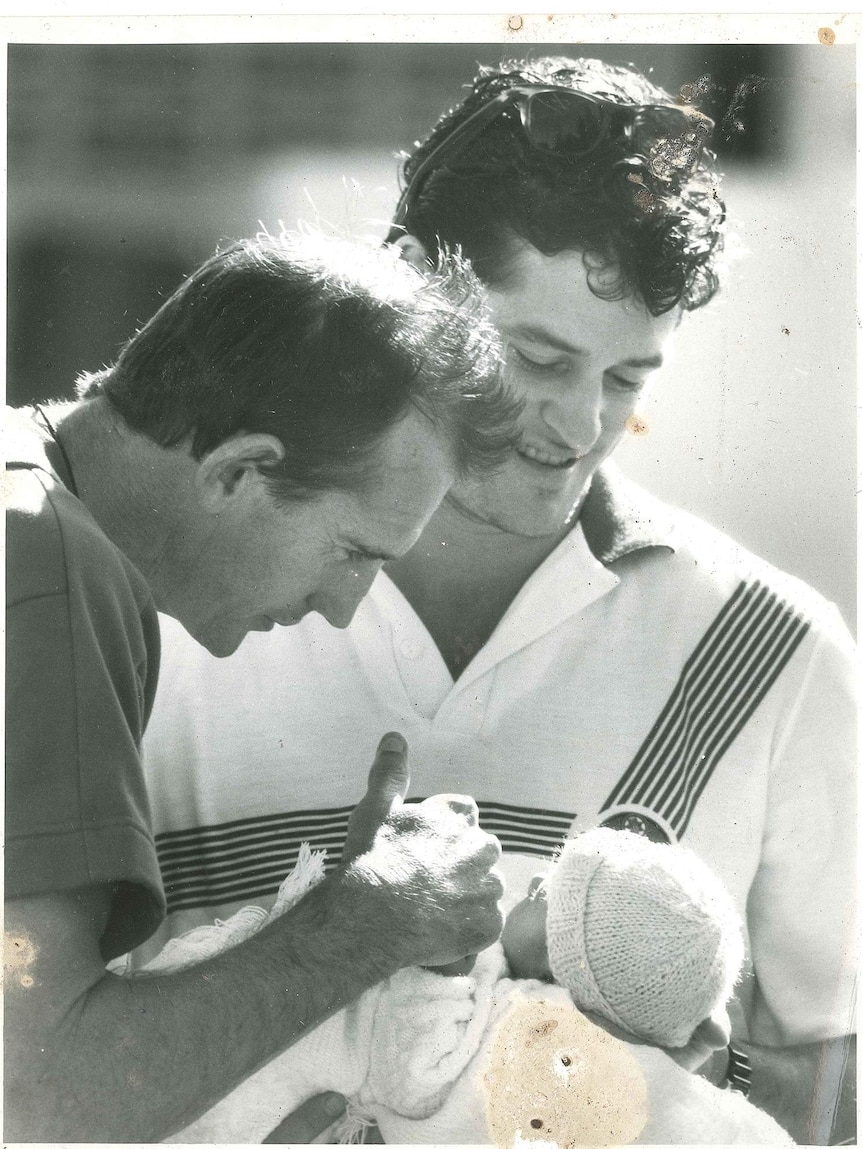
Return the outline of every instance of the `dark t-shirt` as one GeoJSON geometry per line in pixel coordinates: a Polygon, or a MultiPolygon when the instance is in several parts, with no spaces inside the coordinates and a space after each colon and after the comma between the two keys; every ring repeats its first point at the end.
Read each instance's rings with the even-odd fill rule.
{"type": "Polygon", "coordinates": [[[8,442],[5,499],[7,516],[6,838],[6,898],[14,898],[109,884],[115,890],[111,914],[101,945],[106,961],[145,941],[164,917],[164,895],[152,836],[150,812],[141,765],[140,743],[152,704],[158,674],[159,634],[155,605],[142,575],[104,534],[83,504],[64,487],[45,456],[43,437],[27,411],[7,412],[8,442]]]}

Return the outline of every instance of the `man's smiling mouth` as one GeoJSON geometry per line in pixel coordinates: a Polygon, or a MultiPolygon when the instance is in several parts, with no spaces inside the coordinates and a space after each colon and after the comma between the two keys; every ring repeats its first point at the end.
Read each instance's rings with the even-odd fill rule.
{"type": "Polygon", "coordinates": [[[518,454],[531,461],[539,464],[557,469],[566,469],[572,467],[580,460],[581,456],[550,451],[529,445],[523,445],[517,448],[518,454]]]}

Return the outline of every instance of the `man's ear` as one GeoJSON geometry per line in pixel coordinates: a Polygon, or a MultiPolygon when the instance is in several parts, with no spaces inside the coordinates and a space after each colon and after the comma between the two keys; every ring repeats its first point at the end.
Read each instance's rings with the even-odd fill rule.
{"type": "Polygon", "coordinates": [[[430,271],[431,265],[426,248],[417,238],[409,234],[404,234],[394,241],[393,246],[400,249],[401,257],[425,275],[430,271]]]}
{"type": "Polygon", "coordinates": [[[256,490],[263,479],[262,466],[272,466],[282,461],[285,454],[284,446],[278,438],[270,434],[241,432],[222,442],[204,456],[197,466],[196,484],[205,506],[214,513],[218,513],[230,502],[256,490]]]}

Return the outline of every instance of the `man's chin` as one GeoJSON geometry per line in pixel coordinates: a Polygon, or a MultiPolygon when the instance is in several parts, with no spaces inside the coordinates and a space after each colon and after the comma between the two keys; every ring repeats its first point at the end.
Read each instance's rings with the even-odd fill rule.
{"type": "Polygon", "coordinates": [[[590,485],[594,468],[587,473],[578,475],[577,480],[564,483],[558,488],[553,485],[544,486],[520,482],[510,483],[507,487],[500,483],[494,488],[492,484],[450,490],[446,501],[468,519],[485,523],[514,536],[539,539],[559,536],[572,526],[577,517],[590,485]]]}
{"type": "Polygon", "coordinates": [[[186,624],[185,628],[194,640],[216,658],[226,658],[235,653],[247,635],[248,631],[243,629],[240,633],[235,631],[228,633],[224,631],[218,632],[193,629],[186,624]]]}
{"type": "Polygon", "coordinates": [[[525,512],[514,513],[504,510],[497,516],[495,524],[505,532],[524,539],[553,539],[561,537],[576,519],[580,503],[567,501],[551,506],[544,504],[535,505],[525,512]]]}

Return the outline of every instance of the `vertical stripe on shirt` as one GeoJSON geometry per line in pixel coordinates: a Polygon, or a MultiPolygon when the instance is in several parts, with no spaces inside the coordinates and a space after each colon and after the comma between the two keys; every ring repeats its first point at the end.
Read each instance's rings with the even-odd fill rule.
{"type": "Polygon", "coordinates": [[[696,805],[715,768],[766,695],[811,625],[801,614],[759,581],[741,583],[711,624],[684,667],[670,697],[636,755],[601,809],[632,804],[656,811],[681,837],[688,825],[696,805]]]}

